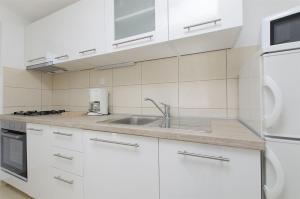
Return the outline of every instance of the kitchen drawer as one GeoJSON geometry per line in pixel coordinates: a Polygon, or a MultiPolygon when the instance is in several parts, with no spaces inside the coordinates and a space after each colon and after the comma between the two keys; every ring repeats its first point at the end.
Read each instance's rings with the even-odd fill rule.
{"type": "Polygon", "coordinates": [[[67,172],[72,173],[76,175],[83,176],[83,155],[82,153],[64,149],[60,148],[52,147],[51,160],[51,165],[56,168],[59,169],[63,170],[67,172]]]}
{"type": "Polygon", "coordinates": [[[51,133],[52,135],[52,146],[60,147],[63,148],[75,151],[83,152],[83,146],[82,142],[83,138],[82,137],[81,131],[80,129],[76,129],[59,127],[52,127],[51,133]]]}
{"type": "Polygon", "coordinates": [[[51,186],[48,187],[53,190],[52,191],[51,198],[54,199],[82,199],[83,197],[83,183],[82,178],[68,173],[54,168],[52,170],[51,182],[51,186]]]}

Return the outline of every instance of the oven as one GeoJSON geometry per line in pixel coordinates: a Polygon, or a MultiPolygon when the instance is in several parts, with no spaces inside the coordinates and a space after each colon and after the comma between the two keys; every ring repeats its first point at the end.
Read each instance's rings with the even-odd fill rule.
{"type": "Polygon", "coordinates": [[[26,123],[21,122],[9,121],[1,121],[1,169],[6,172],[24,181],[27,181],[27,160],[26,127],[26,123]]]}

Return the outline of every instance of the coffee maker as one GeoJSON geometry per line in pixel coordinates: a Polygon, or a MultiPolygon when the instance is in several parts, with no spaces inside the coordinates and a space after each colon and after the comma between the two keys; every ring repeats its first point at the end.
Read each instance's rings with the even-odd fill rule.
{"type": "Polygon", "coordinates": [[[89,99],[90,97],[89,106],[90,104],[89,109],[88,115],[92,116],[107,115],[108,115],[108,92],[107,88],[91,88],[93,89],[89,89],[89,99]]]}

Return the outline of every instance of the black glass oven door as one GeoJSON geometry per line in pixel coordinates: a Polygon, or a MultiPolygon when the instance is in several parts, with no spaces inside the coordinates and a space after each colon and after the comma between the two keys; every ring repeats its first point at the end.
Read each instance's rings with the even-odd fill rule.
{"type": "Polygon", "coordinates": [[[2,129],[1,134],[1,168],[5,171],[22,179],[25,180],[27,179],[27,161],[26,140],[26,134],[2,129]]]}

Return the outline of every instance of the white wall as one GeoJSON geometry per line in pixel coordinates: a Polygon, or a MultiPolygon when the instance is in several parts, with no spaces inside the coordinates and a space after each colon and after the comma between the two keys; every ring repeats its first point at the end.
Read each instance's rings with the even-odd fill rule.
{"type": "Polygon", "coordinates": [[[264,17],[272,15],[286,10],[296,6],[300,6],[300,0],[244,0],[244,26],[242,29],[240,36],[237,41],[236,46],[237,47],[249,46],[256,45],[260,44],[261,22],[261,21],[264,17]]]}
{"type": "Polygon", "coordinates": [[[23,19],[12,12],[4,6],[0,5],[0,21],[2,25],[2,29],[1,36],[2,34],[1,43],[1,66],[19,68],[24,68],[24,28],[25,26],[28,22],[23,19]]]}
{"type": "MultiPolygon", "coordinates": [[[[9,10],[5,6],[0,5],[0,113],[2,113],[3,109],[3,70],[3,66],[9,67],[20,68],[25,68],[24,65],[24,27],[27,22],[20,17],[16,15],[9,10]]],[[[2,171],[0,171],[0,180],[3,179],[2,171]]]]}

